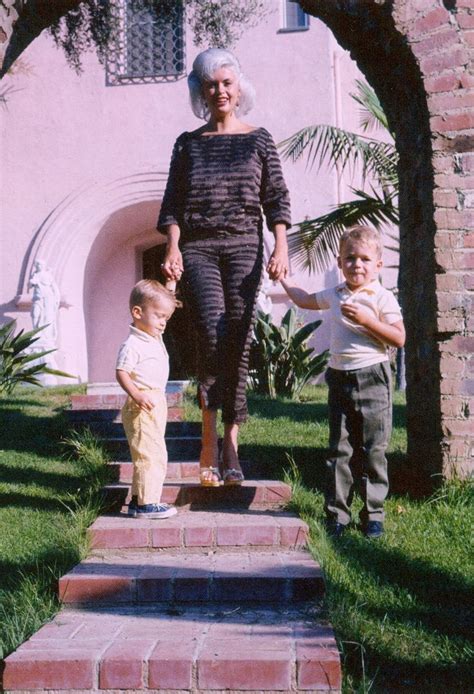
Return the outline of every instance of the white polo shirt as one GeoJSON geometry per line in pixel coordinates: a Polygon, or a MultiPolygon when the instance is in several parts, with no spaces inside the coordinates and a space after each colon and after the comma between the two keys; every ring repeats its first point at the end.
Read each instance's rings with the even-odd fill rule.
{"type": "Polygon", "coordinates": [[[315,293],[314,297],[320,309],[330,311],[330,358],[328,364],[332,368],[340,370],[349,370],[362,368],[388,360],[388,346],[373,336],[362,326],[357,324],[344,316],[341,311],[340,307],[342,303],[351,303],[359,305],[377,319],[388,324],[392,324],[402,320],[401,309],[393,293],[383,287],[378,281],[374,280],[366,286],[353,291],[348,288],[345,282],[330,289],[315,293]]]}
{"type": "Polygon", "coordinates": [[[169,375],[169,358],[162,337],[154,337],[132,325],[131,324],[129,337],[120,347],[117,359],[116,368],[128,372],[136,386],[141,389],[160,389],[165,391],[169,375]]]}

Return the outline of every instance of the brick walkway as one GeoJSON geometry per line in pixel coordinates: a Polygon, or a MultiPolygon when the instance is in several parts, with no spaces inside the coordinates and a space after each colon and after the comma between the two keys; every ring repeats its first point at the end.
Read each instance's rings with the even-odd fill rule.
{"type": "MultiPolygon", "coordinates": [[[[179,394],[168,396],[173,423],[169,425],[170,464],[164,499],[180,506],[178,516],[164,520],[130,519],[120,512],[99,517],[90,528],[91,555],[60,579],[58,590],[64,606],[59,614],[6,659],[3,677],[4,691],[19,693],[36,690],[58,693],[89,692],[149,692],[200,694],[275,692],[339,692],[341,676],[339,656],[331,627],[319,619],[319,607],[324,588],[320,569],[306,550],[307,525],[283,509],[291,494],[288,486],[276,481],[249,480],[240,488],[201,489],[196,479],[197,463],[189,459],[199,442],[195,426],[180,422],[179,394]]],[[[71,421],[89,421],[119,457],[125,458],[121,426],[117,418],[121,395],[75,397],[71,421]]],[[[109,486],[109,501],[121,512],[129,494],[130,462],[114,462],[115,483],[109,486]]]]}

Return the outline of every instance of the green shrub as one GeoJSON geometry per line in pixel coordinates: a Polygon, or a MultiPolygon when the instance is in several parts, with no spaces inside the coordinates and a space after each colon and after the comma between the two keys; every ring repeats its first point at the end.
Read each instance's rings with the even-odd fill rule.
{"type": "Polygon", "coordinates": [[[11,321],[0,327],[0,394],[10,394],[19,383],[42,386],[38,377],[43,374],[47,374],[73,378],[68,373],[52,369],[45,364],[37,362],[55,349],[33,352],[27,351],[39,339],[38,334],[45,326],[26,332],[22,330],[15,335],[16,321],[11,321]]]}
{"type": "Polygon", "coordinates": [[[251,387],[255,392],[272,397],[283,396],[297,399],[304,385],[311,379],[323,372],[328,359],[328,350],[319,355],[313,356],[314,349],[307,345],[309,337],[321,324],[320,320],[303,325],[298,320],[295,309],[290,308],[282,319],[280,327],[273,324],[270,315],[258,312],[254,330],[254,337],[250,353],[250,374],[251,387]]]}

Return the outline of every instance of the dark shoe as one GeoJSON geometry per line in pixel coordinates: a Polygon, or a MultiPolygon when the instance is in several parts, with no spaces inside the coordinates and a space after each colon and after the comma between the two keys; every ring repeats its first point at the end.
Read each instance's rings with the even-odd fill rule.
{"type": "Polygon", "coordinates": [[[379,521],[368,521],[363,529],[364,535],[369,539],[376,539],[381,537],[384,533],[384,529],[383,522],[379,521]]]}
{"type": "Polygon", "coordinates": [[[128,506],[127,516],[135,518],[137,516],[138,504],[138,498],[137,496],[133,496],[128,506]]]}
{"type": "Polygon", "coordinates": [[[341,537],[346,529],[346,525],[333,520],[327,520],[325,524],[327,534],[331,537],[336,539],[341,537]]]}
{"type": "Polygon", "coordinates": [[[158,504],[154,504],[138,505],[136,511],[135,517],[138,518],[163,519],[171,517],[177,514],[177,509],[173,506],[163,503],[158,504]]]}

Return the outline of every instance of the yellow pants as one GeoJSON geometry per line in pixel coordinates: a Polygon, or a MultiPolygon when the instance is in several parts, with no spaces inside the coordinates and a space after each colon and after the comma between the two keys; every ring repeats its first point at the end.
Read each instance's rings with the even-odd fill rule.
{"type": "Polygon", "coordinates": [[[165,394],[160,390],[152,390],[153,396],[157,403],[151,412],[140,409],[133,399],[129,397],[122,409],[122,420],[129,446],[133,465],[132,496],[137,496],[139,505],[159,503],[161,499],[163,485],[166,473],[168,456],[165,441],[165,431],[167,419],[167,403],[165,394]]]}

